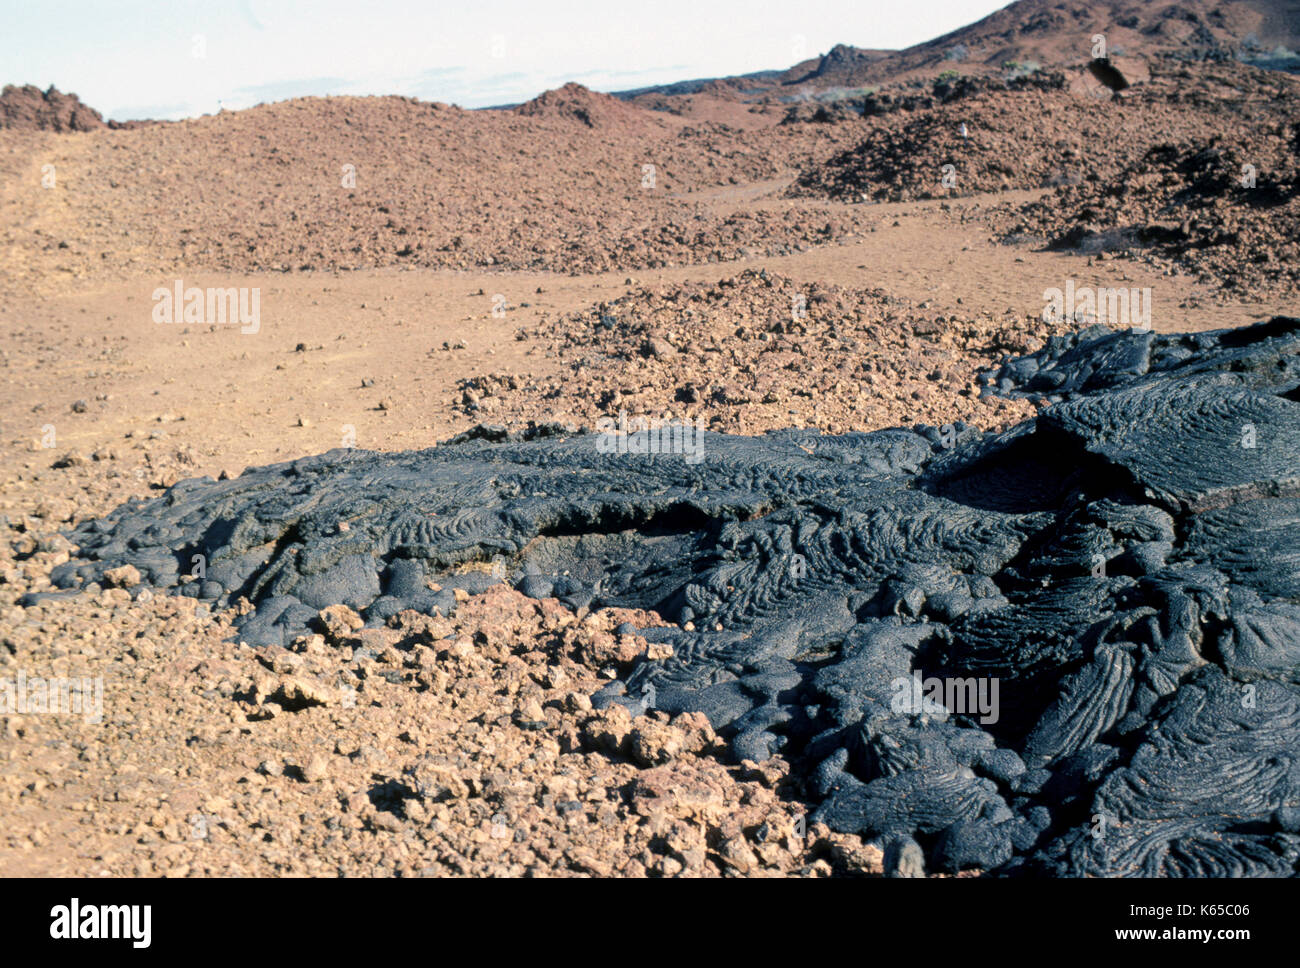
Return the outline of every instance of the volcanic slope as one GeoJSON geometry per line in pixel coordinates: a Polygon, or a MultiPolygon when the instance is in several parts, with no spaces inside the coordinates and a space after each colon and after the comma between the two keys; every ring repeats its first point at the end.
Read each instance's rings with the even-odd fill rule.
{"type": "Polygon", "coordinates": [[[1070,66],[1085,63],[1092,57],[1096,34],[1105,37],[1108,54],[1155,60],[1166,58],[1193,61],[1239,58],[1293,66],[1300,62],[1293,52],[1300,51],[1300,4],[1293,0],[1148,0],[1142,3],[1114,0],[1076,4],[1052,0],[1019,0],[970,25],[901,51],[881,52],[843,46],[791,68],[774,79],[774,87],[813,85],[853,87],[903,78],[924,77],[955,69],[965,72],[1002,72],[1010,65],[1070,66]]]}
{"type": "Polygon", "coordinates": [[[1155,146],[1175,140],[1208,145],[1215,137],[1242,144],[1245,155],[1275,139],[1300,110],[1300,78],[1239,65],[1188,66],[1168,62],[1153,67],[1150,81],[1131,89],[1120,102],[1070,90],[1063,74],[1040,72],[997,83],[971,79],[937,80],[927,94],[880,101],[882,114],[873,118],[858,144],[824,162],[810,161],[787,192],[790,196],[881,201],[939,198],[1007,190],[1071,186],[1100,195],[1140,175],[1130,168],[1155,146]]]}

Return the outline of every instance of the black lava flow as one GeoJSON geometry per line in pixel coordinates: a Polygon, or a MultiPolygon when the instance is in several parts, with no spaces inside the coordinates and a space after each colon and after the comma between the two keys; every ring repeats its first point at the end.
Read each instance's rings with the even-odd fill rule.
{"type": "Polygon", "coordinates": [[[395,455],[345,450],[247,471],[235,480],[183,480],[157,499],[132,502],[73,531],[79,556],[55,571],[55,585],[73,590],[126,563],[138,567],[147,585],[228,606],[245,596],[256,608],[242,619],[241,638],[273,649],[314,628],[321,608],[344,602],[377,626],[404,609],[453,611],[453,588],[479,589],[494,579],[472,563],[504,562],[507,580],[531,597],[555,596],[576,608],[612,605],[654,609],[679,626],[643,633],[674,648],[671,658],[645,661],[595,695],[597,705],[705,713],[739,759],[787,755],[805,776],[816,819],[895,849],[915,840],[933,870],[979,869],[1000,874],[1217,876],[1295,874],[1300,840],[1300,320],[1281,317],[1246,328],[1169,336],[1095,329],[1061,338],[982,377],[984,392],[1038,398],[1040,414],[1001,434],[922,427],[837,436],[790,430],[753,438],[705,434],[703,461],[672,454],[601,453],[595,435],[540,428],[519,437],[482,427],[437,448],[395,455]]]}

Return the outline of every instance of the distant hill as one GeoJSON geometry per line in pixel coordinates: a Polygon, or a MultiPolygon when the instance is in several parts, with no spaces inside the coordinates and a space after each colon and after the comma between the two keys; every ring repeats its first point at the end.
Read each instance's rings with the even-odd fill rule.
{"type": "Polygon", "coordinates": [[[821,86],[848,86],[858,82],[872,65],[896,55],[896,51],[863,49],[839,43],[825,54],[811,60],[803,62],[781,73],[779,80],[783,85],[812,83],[821,86]]]}
{"type": "MultiPolygon", "coordinates": [[[[787,100],[801,93],[860,87],[934,76],[950,69],[963,73],[987,73],[1044,68],[1080,67],[1092,57],[1094,34],[1104,35],[1108,55],[1130,59],[1179,58],[1190,60],[1239,60],[1265,67],[1300,71],[1300,0],[1018,0],[979,21],[929,41],[898,51],[874,50],[839,44],[824,54],[782,70],[712,80],[744,88],[751,101],[767,97],[787,100]]],[[[649,94],[656,95],[656,107],[671,110],[661,99],[700,93],[710,82],[695,81],[615,93],[619,97],[650,106],[649,94]]]]}
{"type": "Polygon", "coordinates": [[[0,130],[47,131],[57,133],[92,131],[104,129],[123,130],[161,123],[153,121],[106,122],[98,111],[83,103],[76,94],[60,92],[53,85],[43,91],[34,85],[29,84],[21,86],[9,84],[0,91],[0,130]]]}
{"type": "Polygon", "coordinates": [[[653,117],[625,103],[612,95],[595,92],[579,84],[571,82],[559,88],[547,91],[532,100],[514,108],[514,113],[525,117],[548,118],[563,118],[578,121],[592,128],[618,124],[629,124],[642,123],[653,117]]]}
{"type": "Polygon", "coordinates": [[[33,85],[17,86],[8,84],[0,94],[0,129],[37,130],[58,132],[98,130],[107,127],[99,112],[82,103],[76,95],[62,93],[52,86],[45,92],[33,85]]]}
{"type": "Polygon", "coordinates": [[[874,62],[861,76],[884,76],[969,63],[998,69],[1009,62],[1062,66],[1080,65],[1092,56],[1094,34],[1104,35],[1108,54],[1147,58],[1171,56],[1192,59],[1252,59],[1275,51],[1280,46],[1292,52],[1300,48],[1300,0],[1090,0],[1086,4],[1067,0],[1019,0],[973,24],[874,62]]]}

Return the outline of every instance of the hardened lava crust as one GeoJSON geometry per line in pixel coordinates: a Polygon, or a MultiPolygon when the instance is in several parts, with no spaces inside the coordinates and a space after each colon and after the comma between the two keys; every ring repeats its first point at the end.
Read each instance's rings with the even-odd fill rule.
{"type": "Polygon", "coordinates": [[[614,606],[655,611],[676,625],[641,632],[662,648],[594,696],[595,705],[704,713],[738,759],[762,760],[779,751],[805,773],[817,821],[880,841],[886,852],[922,848],[931,870],[1062,876],[1222,876],[1294,874],[1300,845],[1300,319],[1279,317],[1247,328],[1181,335],[1094,329],[1061,337],[983,377],[986,392],[1034,397],[1044,409],[1004,433],[981,433],[962,425],[828,436],[797,430],[750,437],[687,433],[612,447],[598,435],[543,427],[521,436],[481,428],[434,449],[397,454],[342,451],[251,470],[233,480],[192,479],[75,529],[78,554],[50,577],[70,590],[131,564],[143,586],[227,605],[248,600],[240,637],[273,649],[314,628],[321,610],[344,603],[378,626],[405,609],[453,611],[458,588],[474,591],[503,578],[530,597],[555,597],[575,608],[614,606]],[[918,682],[959,685],[944,694],[979,702],[916,701],[918,682]]]}

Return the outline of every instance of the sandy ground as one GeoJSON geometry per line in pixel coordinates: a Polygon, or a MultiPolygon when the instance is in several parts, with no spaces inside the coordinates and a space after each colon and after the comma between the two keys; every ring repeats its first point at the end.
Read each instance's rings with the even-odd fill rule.
{"type": "Polygon", "coordinates": [[[194,448],[196,473],[215,474],[342,446],[347,425],[355,429],[355,446],[392,451],[432,445],[473,423],[455,410],[457,379],[487,370],[542,376],[554,370],[545,348],[514,340],[546,313],[573,313],[626,294],[633,286],[689,281],[711,282],[746,268],[766,268],[800,281],[875,287],[923,303],[936,314],[1042,313],[1044,290],[1074,279],[1076,286],[1151,288],[1153,329],[1160,332],[1201,330],[1241,324],[1288,310],[1286,299],[1260,303],[1215,302],[1211,290],[1187,277],[1162,274],[1136,263],[994,245],[981,225],[961,222],[979,200],[870,206],[880,228],[859,241],[788,256],[642,272],[575,276],[536,272],[372,271],[245,275],[197,273],[183,277],[186,286],[259,286],[263,318],[257,334],[224,327],[153,323],[150,316],[154,288],[175,285],[171,276],[78,281],[56,294],[34,298],[9,295],[2,306],[6,379],[0,393],[6,432],[5,477],[41,468],[43,427],[54,424],[57,451],[91,452],[161,432],[174,445],[194,448]],[[78,399],[88,402],[85,414],[72,412],[78,399]]]}

